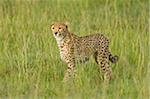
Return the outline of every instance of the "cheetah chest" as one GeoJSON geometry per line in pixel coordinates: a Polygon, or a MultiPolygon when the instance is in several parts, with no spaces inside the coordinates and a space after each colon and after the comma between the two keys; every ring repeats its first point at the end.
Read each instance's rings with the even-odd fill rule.
{"type": "Polygon", "coordinates": [[[59,45],[58,43],[60,54],[60,56],[63,61],[67,62],[71,56],[71,52],[69,44],[64,43],[60,43],[59,45]]]}

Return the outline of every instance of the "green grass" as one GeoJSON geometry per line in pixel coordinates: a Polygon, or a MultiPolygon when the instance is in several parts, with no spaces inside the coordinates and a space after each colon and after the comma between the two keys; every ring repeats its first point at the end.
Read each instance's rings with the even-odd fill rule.
{"type": "Polygon", "coordinates": [[[149,16],[149,4],[148,0],[0,0],[0,97],[3,98],[18,99],[22,98],[27,99],[47,98],[70,99],[148,99],[150,94],[149,87],[150,86],[149,81],[150,67],[149,57],[150,45],[149,26],[148,22],[149,16]],[[59,21],[64,22],[69,22],[69,30],[80,36],[102,32],[111,40],[110,44],[110,48],[113,54],[119,55],[120,59],[117,64],[111,64],[113,71],[113,76],[114,78],[109,85],[107,91],[101,78],[101,73],[98,72],[98,68],[94,61],[92,60],[85,65],[77,65],[78,73],[77,78],[71,84],[63,84],[62,81],[66,67],[66,64],[61,61],[58,48],[55,40],[50,29],[51,23],[59,21]]]}

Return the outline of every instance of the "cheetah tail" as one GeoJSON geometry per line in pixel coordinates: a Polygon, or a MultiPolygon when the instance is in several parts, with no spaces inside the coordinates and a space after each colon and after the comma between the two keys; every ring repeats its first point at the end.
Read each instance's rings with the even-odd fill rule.
{"type": "Polygon", "coordinates": [[[112,63],[116,63],[119,59],[119,57],[117,55],[113,56],[110,52],[109,55],[109,59],[112,63]]]}

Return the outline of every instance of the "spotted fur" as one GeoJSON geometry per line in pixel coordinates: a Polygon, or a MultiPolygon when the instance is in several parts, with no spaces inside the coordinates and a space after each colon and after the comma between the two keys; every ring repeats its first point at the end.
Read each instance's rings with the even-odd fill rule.
{"type": "Polygon", "coordinates": [[[103,75],[104,79],[105,80],[109,81],[111,79],[112,75],[112,70],[109,64],[109,61],[113,63],[116,63],[118,60],[118,56],[114,56],[110,53],[108,48],[109,44],[109,40],[102,34],[99,33],[91,35],[80,37],[74,34],[69,32],[68,30],[68,26],[66,24],[62,23],[56,23],[51,25],[51,29],[53,32],[53,34],[56,39],[60,52],[61,59],[68,64],[67,70],[64,79],[64,81],[67,81],[70,77],[75,75],[75,65],[77,62],[82,63],[83,63],[89,60],[90,56],[93,56],[95,60],[102,72],[104,76],[103,75]]]}

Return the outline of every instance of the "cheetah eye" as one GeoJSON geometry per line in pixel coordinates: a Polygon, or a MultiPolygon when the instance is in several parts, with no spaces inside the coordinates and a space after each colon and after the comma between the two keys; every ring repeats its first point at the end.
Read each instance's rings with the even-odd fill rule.
{"type": "Polygon", "coordinates": [[[55,27],[51,28],[54,29],[54,28],[55,27]]]}
{"type": "Polygon", "coordinates": [[[59,29],[61,29],[60,26],[59,29]]]}

